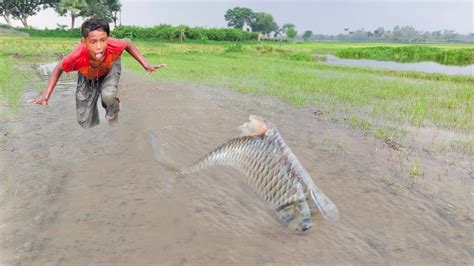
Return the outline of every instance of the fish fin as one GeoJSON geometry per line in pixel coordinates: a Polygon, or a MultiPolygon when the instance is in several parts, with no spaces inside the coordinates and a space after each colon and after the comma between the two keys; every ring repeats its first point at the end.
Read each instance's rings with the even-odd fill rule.
{"type": "Polygon", "coordinates": [[[148,130],[148,135],[149,141],[153,150],[154,154],[156,160],[168,170],[172,171],[176,171],[177,170],[176,163],[165,157],[160,149],[157,137],[156,136],[151,130],[148,130]]]}
{"type": "Polygon", "coordinates": [[[158,143],[156,135],[150,130],[148,132],[148,138],[151,146],[154,153],[155,159],[159,162],[161,162],[161,155],[158,147],[158,143]]]}
{"type": "Polygon", "coordinates": [[[338,210],[335,204],[325,195],[318,189],[314,189],[314,187],[309,186],[312,201],[312,205],[316,206],[325,220],[331,222],[337,220],[339,215],[338,210]]]}
{"type": "Polygon", "coordinates": [[[269,123],[264,119],[258,116],[252,115],[249,116],[249,121],[245,123],[239,127],[239,131],[241,132],[241,136],[260,136],[266,134],[269,128],[269,123]]]}

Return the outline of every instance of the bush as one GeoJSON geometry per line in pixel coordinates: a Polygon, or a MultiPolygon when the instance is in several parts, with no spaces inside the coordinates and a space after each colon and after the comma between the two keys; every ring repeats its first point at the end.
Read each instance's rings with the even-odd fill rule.
{"type": "Polygon", "coordinates": [[[238,43],[234,43],[230,45],[225,48],[225,52],[229,53],[230,52],[241,52],[243,51],[243,47],[242,44],[238,43]]]}
{"type": "Polygon", "coordinates": [[[29,36],[34,37],[49,37],[78,38],[82,38],[81,34],[80,29],[77,28],[72,30],[58,29],[54,29],[52,30],[48,29],[42,30],[36,29],[29,27],[31,28],[16,28],[17,31],[23,32],[29,34],[29,36]]]}
{"type": "Polygon", "coordinates": [[[165,24],[162,24],[157,26],[144,28],[135,26],[121,26],[117,27],[112,31],[111,35],[118,38],[126,38],[142,40],[151,40],[174,41],[179,41],[181,32],[184,28],[184,39],[200,41],[206,41],[210,40],[215,41],[238,41],[257,40],[258,34],[253,32],[248,32],[236,29],[226,28],[214,28],[208,29],[201,27],[189,27],[184,25],[178,26],[173,26],[165,24]]]}
{"type": "Polygon", "coordinates": [[[447,65],[465,65],[474,64],[474,49],[461,49],[445,50],[438,48],[426,46],[407,46],[405,47],[380,47],[358,48],[349,48],[340,50],[335,53],[338,57],[344,58],[363,59],[369,59],[387,61],[393,61],[406,63],[411,62],[432,61],[447,65]]]}
{"type": "Polygon", "coordinates": [[[287,60],[298,61],[311,62],[315,61],[314,57],[311,55],[301,52],[291,52],[287,53],[283,53],[281,57],[287,60]]]}

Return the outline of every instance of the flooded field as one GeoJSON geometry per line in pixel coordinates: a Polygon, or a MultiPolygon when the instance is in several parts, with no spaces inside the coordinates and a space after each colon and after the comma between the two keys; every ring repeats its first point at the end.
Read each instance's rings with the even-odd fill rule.
{"type": "MultiPolygon", "coordinates": [[[[389,145],[329,119],[313,108],[296,108],[271,97],[245,95],[223,88],[201,87],[178,82],[167,83],[148,80],[124,70],[119,92],[122,106],[118,125],[109,127],[101,110],[101,125],[86,131],[77,124],[75,116],[75,75],[65,77],[52,95],[48,106],[24,105],[17,120],[1,124],[0,130],[3,140],[0,151],[0,180],[2,188],[0,196],[0,264],[264,264],[435,264],[468,265],[474,260],[474,178],[472,161],[454,161],[389,145]],[[147,129],[156,132],[164,151],[181,165],[188,165],[213,148],[238,134],[236,128],[246,121],[250,113],[266,117],[276,125],[284,139],[324,193],[338,206],[340,217],[335,223],[326,224],[315,214],[316,225],[305,235],[296,235],[280,225],[266,205],[252,191],[241,173],[227,168],[212,168],[177,182],[174,174],[157,163],[147,141],[147,129]]],[[[38,95],[34,88],[27,88],[23,101],[38,95]]],[[[45,79],[51,66],[39,66],[38,70],[45,79]]]]}
{"type": "Polygon", "coordinates": [[[340,65],[350,66],[365,67],[383,69],[393,70],[408,71],[413,71],[431,73],[435,73],[451,75],[467,75],[474,76],[474,65],[464,66],[448,66],[432,62],[406,63],[402,63],[386,61],[382,61],[362,59],[347,59],[339,58],[333,55],[324,55],[327,59],[327,63],[331,64],[340,65]]]}

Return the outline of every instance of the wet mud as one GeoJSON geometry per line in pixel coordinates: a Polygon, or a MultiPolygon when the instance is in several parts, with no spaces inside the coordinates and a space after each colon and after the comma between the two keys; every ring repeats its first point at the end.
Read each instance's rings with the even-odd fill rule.
{"type": "MultiPolygon", "coordinates": [[[[109,127],[101,109],[101,125],[84,131],[75,121],[74,76],[66,77],[52,95],[49,106],[24,105],[16,120],[1,122],[0,177],[0,263],[11,264],[248,264],[420,264],[472,264],[474,256],[474,194],[472,161],[452,162],[408,149],[399,149],[319,114],[317,107],[299,109],[270,97],[244,95],[225,88],[207,88],[178,82],[170,83],[145,78],[124,70],[119,90],[121,109],[118,124],[109,127]],[[251,114],[263,116],[277,126],[282,136],[321,190],[335,203],[339,210],[339,219],[329,225],[318,215],[314,216],[316,223],[306,235],[296,235],[278,223],[273,214],[251,189],[242,173],[229,168],[218,167],[205,170],[187,178],[176,180],[175,174],[156,162],[147,139],[147,129],[156,132],[164,152],[182,166],[189,165],[218,145],[238,135],[237,129],[251,114]]],[[[33,88],[27,88],[23,101],[38,95],[33,88]]]]}

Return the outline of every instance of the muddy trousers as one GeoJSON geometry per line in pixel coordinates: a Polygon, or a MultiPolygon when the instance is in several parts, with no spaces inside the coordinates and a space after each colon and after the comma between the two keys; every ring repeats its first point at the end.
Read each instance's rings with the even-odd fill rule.
{"type": "Polygon", "coordinates": [[[119,110],[119,101],[117,97],[118,85],[121,73],[121,63],[119,58],[113,64],[107,75],[103,76],[97,80],[92,80],[87,78],[80,72],[78,72],[78,79],[76,93],[76,100],[77,122],[84,128],[90,128],[99,124],[99,114],[97,104],[99,96],[100,94],[103,108],[106,110],[106,116],[113,116],[117,114],[119,110]]]}

